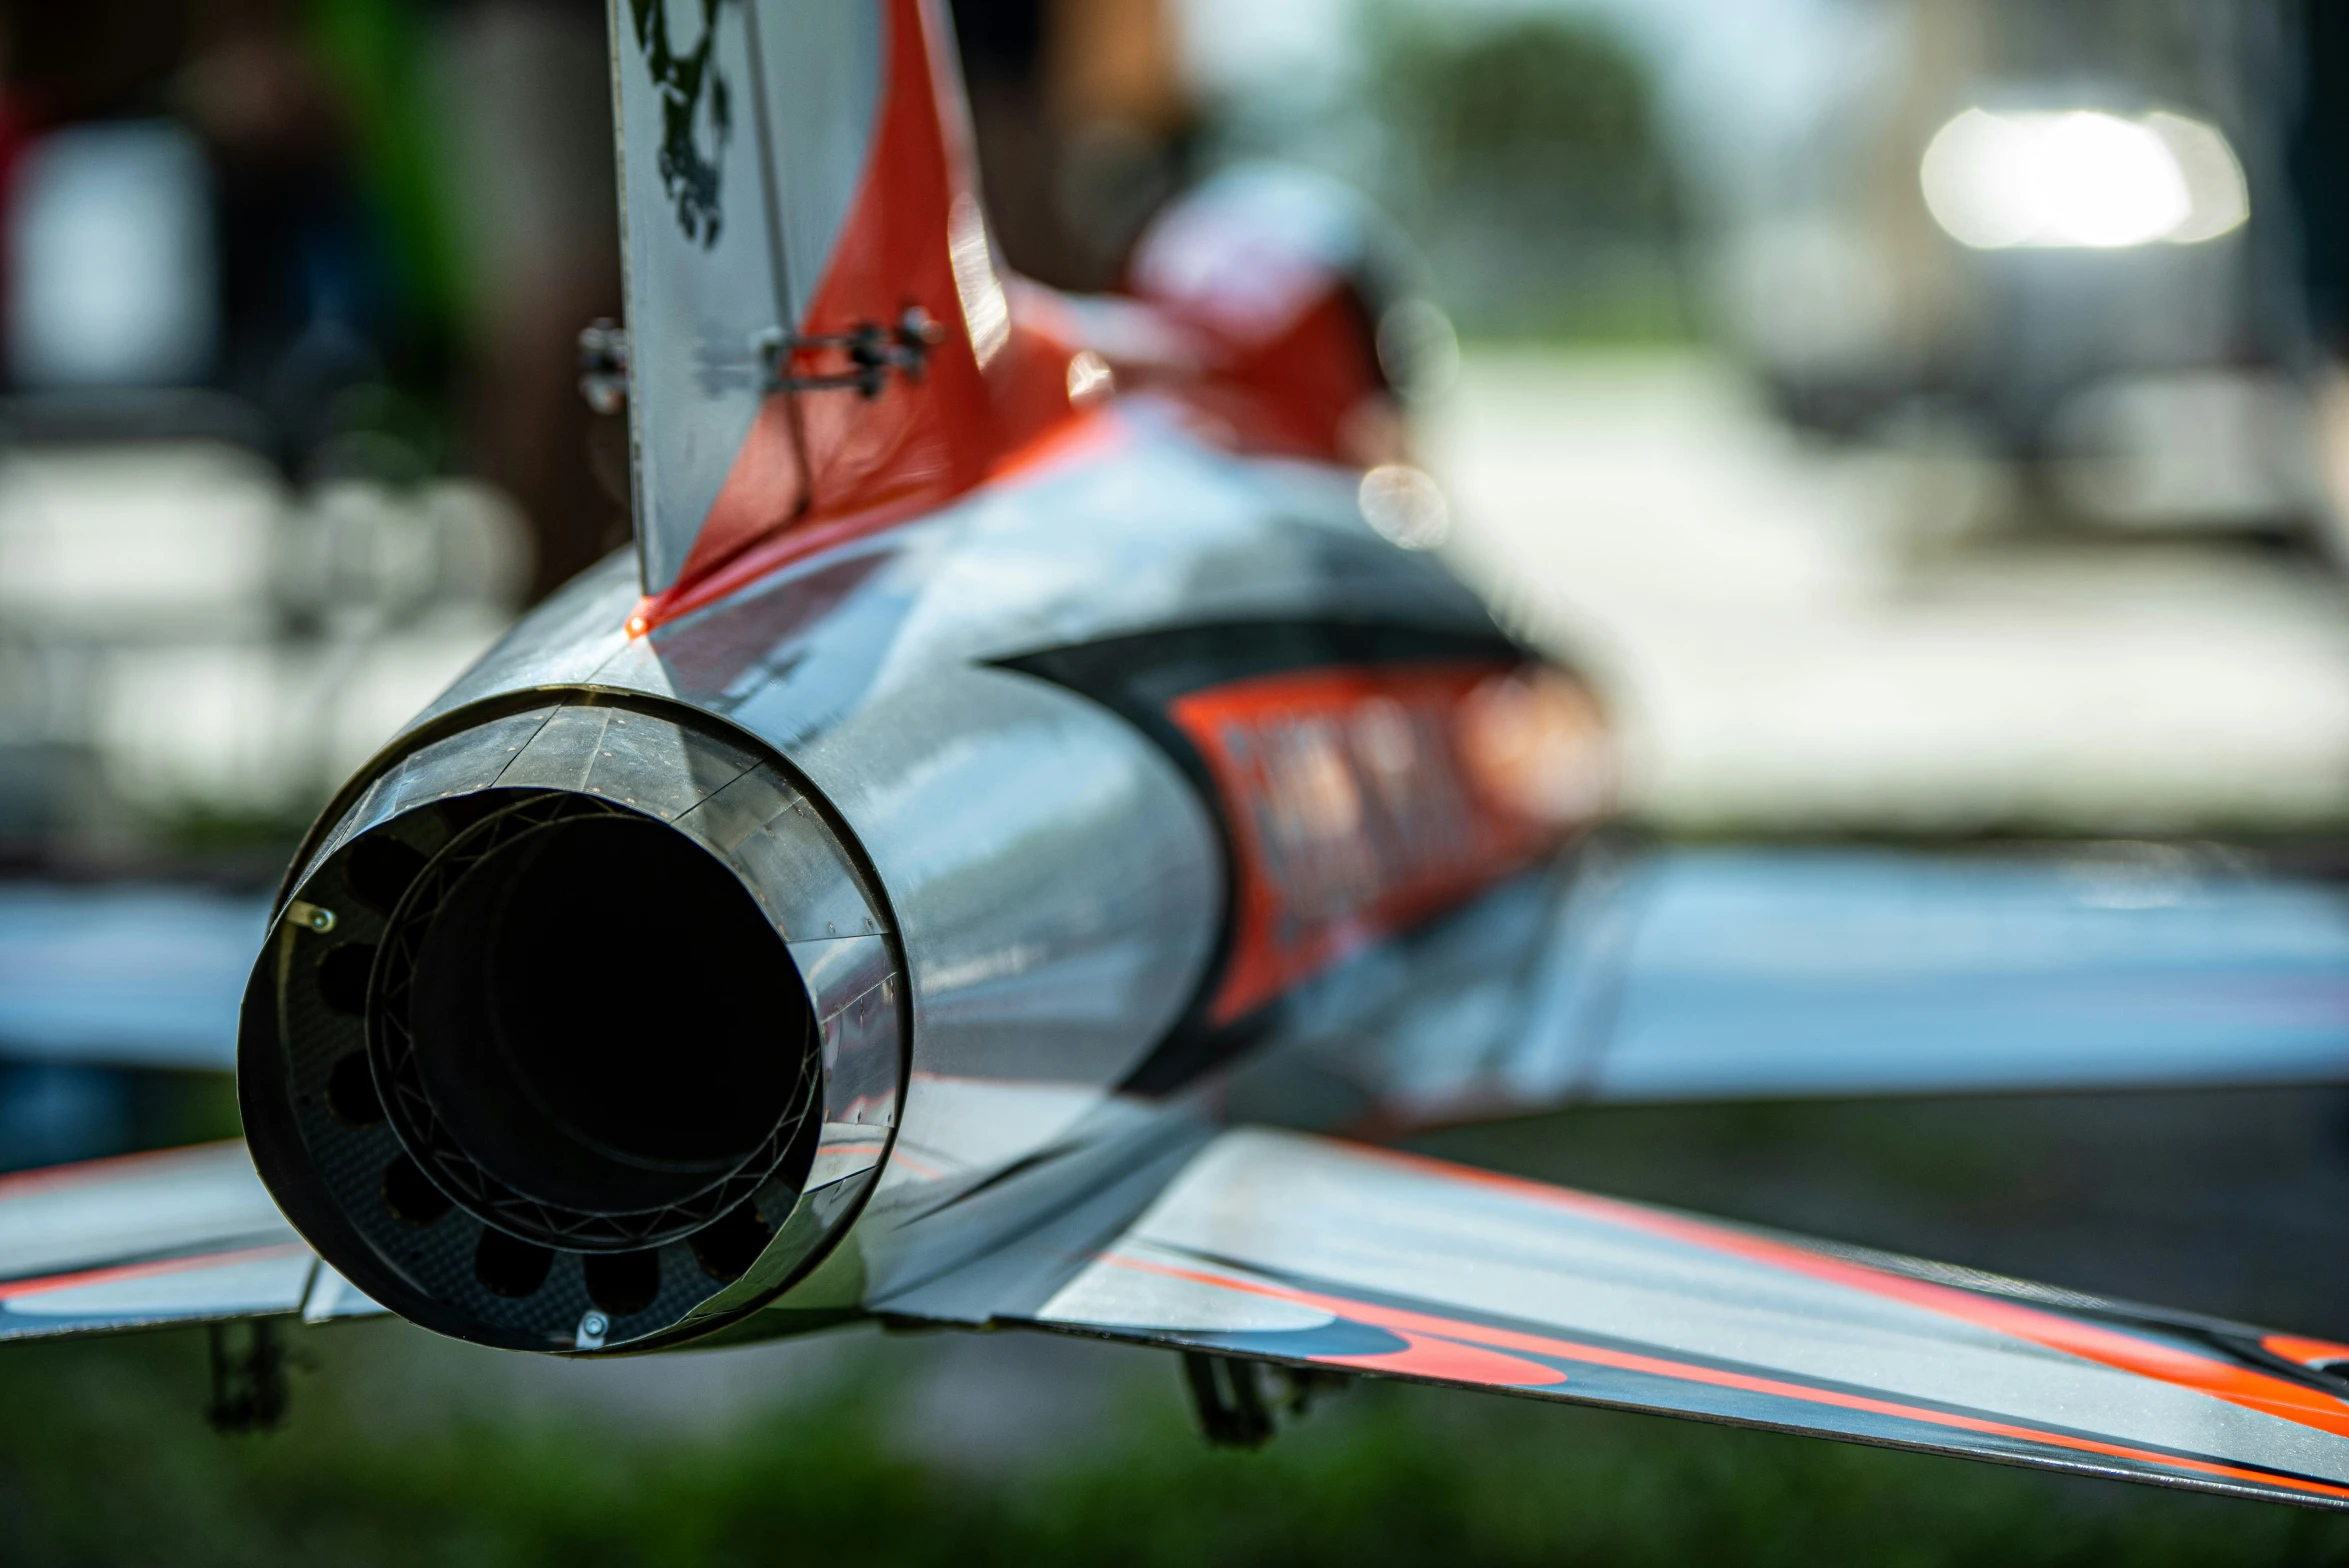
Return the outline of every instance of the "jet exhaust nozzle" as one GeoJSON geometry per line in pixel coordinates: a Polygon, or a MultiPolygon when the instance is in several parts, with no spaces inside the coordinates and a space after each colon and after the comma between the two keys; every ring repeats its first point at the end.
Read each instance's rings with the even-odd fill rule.
{"type": "Polygon", "coordinates": [[[239,1075],[255,1162],[281,1204],[329,1264],[381,1304],[457,1337],[519,1348],[576,1350],[688,1337],[739,1317],[809,1264],[854,1209],[892,1127],[903,1073],[902,965],[871,882],[812,797],[739,739],[661,710],[571,702],[493,718],[415,750],[379,771],[306,861],[247,995],[239,1075]]]}

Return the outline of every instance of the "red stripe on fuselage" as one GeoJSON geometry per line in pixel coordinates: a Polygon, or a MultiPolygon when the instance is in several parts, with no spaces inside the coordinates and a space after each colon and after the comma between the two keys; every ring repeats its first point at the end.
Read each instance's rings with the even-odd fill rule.
{"type": "Polygon", "coordinates": [[[1232,1023],[1353,952],[1432,917],[1528,865],[1559,842],[1564,833],[1505,811],[1472,777],[1463,755],[1456,716],[1476,688],[1520,666],[1499,660],[1327,667],[1244,679],[1186,694],[1168,704],[1168,715],[1199,752],[1217,788],[1232,843],[1236,875],[1231,955],[1208,1007],[1210,1024],[1232,1023]]]}

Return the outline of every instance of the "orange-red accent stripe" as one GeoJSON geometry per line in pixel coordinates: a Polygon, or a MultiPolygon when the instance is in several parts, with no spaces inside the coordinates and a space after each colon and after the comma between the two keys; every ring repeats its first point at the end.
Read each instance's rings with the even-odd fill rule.
{"type": "Polygon", "coordinates": [[[2277,1334],[2265,1336],[2261,1341],[2263,1348],[2285,1359],[2313,1366],[2325,1363],[2349,1361],[2349,1346],[2327,1341],[2288,1335],[2277,1334]]]}
{"type": "Polygon", "coordinates": [[[799,559],[873,533],[914,516],[931,504],[923,501],[900,501],[866,512],[800,525],[757,542],[703,576],[683,581],[662,593],[639,601],[624,629],[630,637],[640,636],[718,602],[799,559]]]}
{"type": "Polygon", "coordinates": [[[1168,705],[1168,715],[1196,747],[1221,798],[1233,845],[1237,886],[1230,957],[1208,1005],[1208,1022],[1220,1026],[1244,1017],[1353,952],[1438,914],[1527,865],[1559,840],[1557,830],[1509,814],[1477,788],[1459,757],[1454,712],[1480,684],[1515,667],[1507,662],[1479,660],[1311,669],[1243,679],[1183,695],[1168,705]],[[1375,773],[1362,754],[1364,734],[1385,735],[1399,756],[1375,773]]]}
{"type": "Polygon", "coordinates": [[[1075,415],[998,458],[988,470],[988,482],[1005,482],[1090,457],[1104,455],[1120,445],[1128,427],[1106,407],[1075,415]]]}
{"type": "Polygon", "coordinates": [[[178,1273],[191,1273],[229,1264],[308,1254],[309,1249],[298,1242],[95,1269],[0,1283],[0,1301],[69,1288],[178,1273]]]}
{"type": "MultiPolygon", "coordinates": [[[[1411,1311],[1383,1307],[1257,1281],[1160,1264],[1120,1254],[1106,1254],[1101,1261],[1134,1270],[1287,1301],[1401,1333],[1454,1339],[1503,1349],[1547,1355],[1628,1371],[2031,1442],[2053,1447],[2322,1496],[2349,1499],[2349,1488],[1935,1409],[1677,1361],[1411,1311]]],[[[1345,1362],[1348,1358],[1307,1357],[1315,1361],[1345,1362]]]]}
{"type": "Polygon", "coordinates": [[[224,1139],[207,1143],[100,1158],[62,1166],[48,1167],[0,1176],[0,1202],[13,1200],[29,1193],[72,1189],[101,1182],[146,1166],[169,1162],[204,1151],[243,1146],[241,1139],[224,1139]]]}
{"type": "Polygon", "coordinates": [[[2163,1382],[2340,1437],[2349,1437],[2349,1405],[2323,1392],[2264,1373],[2088,1321],[1823,1255],[1801,1247],[1632,1204],[1396,1152],[1364,1149],[1367,1156],[1509,1192],[1591,1218],[1729,1254],[1928,1310],[2122,1371],[2163,1382]]]}
{"type": "MultiPolygon", "coordinates": [[[[952,501],[916,497],[898,500],[846,515],[807,521],[749,545],[722,565],[659,594],[638,599],[624,625],[624,634],[633,639],[717,603],[789,565],[833,547],[880,532],[952,501]]],[[[983,493],[989,485],[1014,483],[1115,449],[1126,429],[1109,409],[1074,420],[1007,454],[971,494],[983,493]]]]}

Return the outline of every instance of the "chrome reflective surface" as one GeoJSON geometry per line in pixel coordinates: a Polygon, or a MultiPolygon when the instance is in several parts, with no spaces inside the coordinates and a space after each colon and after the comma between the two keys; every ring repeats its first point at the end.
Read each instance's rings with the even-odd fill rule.
{"type": "Polygon", "coordinates": [[[464,706],[520,689],[601,686],[671,697],[720,714],[784,749],[823,732],[891,685],[924,680],[934,669],[1169,627],[1287,620],[1368,621],[1489,637],[1494,627],[1487,607],[1430,558],[1396,549],[1361,520],[1354,473],[1320,465],[1242,458],[1191,437],[1171,413],[1134,398],[1118,406],[1084,448],[1057,463],[985,485],[932,517],[793,561],[714,603],[633,640],[624,631],[641,592],[624,556],[607,559],[539,608],[411,725],[409,734],[464,706]]]}
{"type": "MultiPolygon", "coordinates": [[[[1750,1012],[1751,986],[1679,987],[1676,968],[1712,949],[1695,914],[1726,887],[1682,858],[1582,851],[1403,941],[1372,950],[1290,997],[1248,1056],[1169,1101],[1116,1090],[1174,1021],[1205,971],[1223,914],[1219,843],[1197,794],[1138,732],[1086,699],[997,662],[1133,632],[1263,621],[1346,621],[1491,635],[1488,612],[1431,562],[1380,541],[1359,518],[1349,477],[1308,465],[1252,461],[1200,444],[1146,403],[1126,403],[1094,444],[1055,465],[987,486],[934,518],[807,556],[643,637],[625,635],[636,584],[611,562],[541,611],[428,712],[349,816],[361,823],[445,787],[446,730],[535,686],[644,693],[724,718],[797,768],[869,862],[904,942],[911,1041],[903,1126],[845,1257],[783,1297],[781,1313],[920,1298],[951,1316],[940,1282],[1043,1215],[1102,1212],[1119,1170],[1146,1166],[1217,1118],[1326,1129],[1463,1117],[1629,1093],[1786,1092],[1888,1073],[1917,1087],[1978,1081],[1953,1022],[1938,1046],[1894,1051],[1854,1013],[1832,1034],[1795,987],[1769,1052],[1720,1017],[1750,1012]],[[1682,1027],[1714,1053],[1702,1065],[1665,1037],[1682,1027]]],[[[1750,930],[1836,921],[1836,898],[1884,898],[1830,876],[1800,908],[1750,909],[1750,930]]],[[[2221,1075],[2243,1065],[2238,1012],[2177,1058],[2221,1075]]],[[[844,1114],[826,1131],[825,1171],[883,1157],[844,1114]]],[[[2336,1072],[2342,1044],[2318,1031],[2298,1045],[2262,1034],[2260,1050],[2336,1072]]],[[[2032,1035],[2049,1061],[2065,1009],[2049,1003],[2032,1035]]],[[[2126,1081],[2115,1062],[2073,1081],[2126,1081]]],[[[807,883],[811,870],[775,867],[765,874],[807,883]]]]}
{"type": "Polygon", "coordinates": [[[242,1145],[229,1142],[0,1179],[0,1341],[293,1311],[301,1305],[317,1262],[258,1181],[242,1145]]]}
{"type": "Polygon", "coordinates": [[[880,103],[887,20],[883,7],[867,5],[747,6],[756,55],[754,115],[764,115],[758,140],[769,159],[789,309],[777,322],[802,323],[826,272],[867,167],[880,103]]]}
{"type": "Polygon", "coordinates": [[[873,867],[907,953],[912,1049],[904,1128],[857,1241],[864,1290],[874,1298],[929,1266],[925,1245],[889,1239],[905,1221],[1014,1167],[1148,1133],[1167,1108],[1113,1093],[1173,1025],[1201,983],[1222,922],[1221,846],[1202,800],[1157,746],[1094,702],[995,661],[1066,644],[1167,627],[1255,621],[1365,621],[1491,635],[1484,606],[1432,563],[1393,548],[1360,520],[1351,476],[1311,465],[1244,460],[1203,444],[1144,403],[1105,421],[1096,443],[1060,464],[987,486],[935,517],[795,561],[714,604],[634,639],[625,634],[637,587],[618,562],[598,568],[526,622],[425,714],[310,857],[312,865],[369,823],[447,787],[448,758],[472,744],[445,732],[534,688],[634,692],[692,706],[754,735],[804,776],[873,867]]]}

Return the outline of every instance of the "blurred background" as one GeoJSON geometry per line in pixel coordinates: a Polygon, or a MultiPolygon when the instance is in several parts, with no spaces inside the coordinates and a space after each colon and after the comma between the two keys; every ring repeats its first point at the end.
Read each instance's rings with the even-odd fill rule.
{"type": "MultiPolygon", "coordinates": [[[[1624,732],[1631,818],[1661,839],[2078,840],[2108,858],[2150,841],[2329,879],[2349,835],[2349,18],[2315,0],[969,0],[954,7],[999,239],[1016,268],[1068,289],[1112,288],[1151,213],[1205,173],[1254,158],[1307,165],[1369,191],[1412,244],[1413,290],[1439,306],[1413,440],[1449,498],[1440,550],[1523,630],[1593,668],[1624,732]]],[[[579,397],[579,329],[620,309],[603,5],[590,0],[7,0],[0,8],[0,1170],[235,1130],[218,1056],[275,875],[325,795],[537,598],[627,538],[623,432],[579,397]]],[[[1357,1390],[1254,1459],[1200,1452],[1158,1359],[1094,1345],[862,1337],[621,1367],[524,1364],[378,1323],[305,1338],[291,1430],[233,1442],[205,1432],[200,1336],[0,1356],[0,1560],[754,1561],[829,1550],[880,1560],[1605,1561],[2338,1560],[2349,1535],[2276,1511],[1422,1391],[1357,1390]]],[[[2331,1089],[1691,1110],[1596,1110],[1423,1140],[1425,1148],[1534,1175],[2349,1338],[2349,1096],[2331,1089]]]]}

